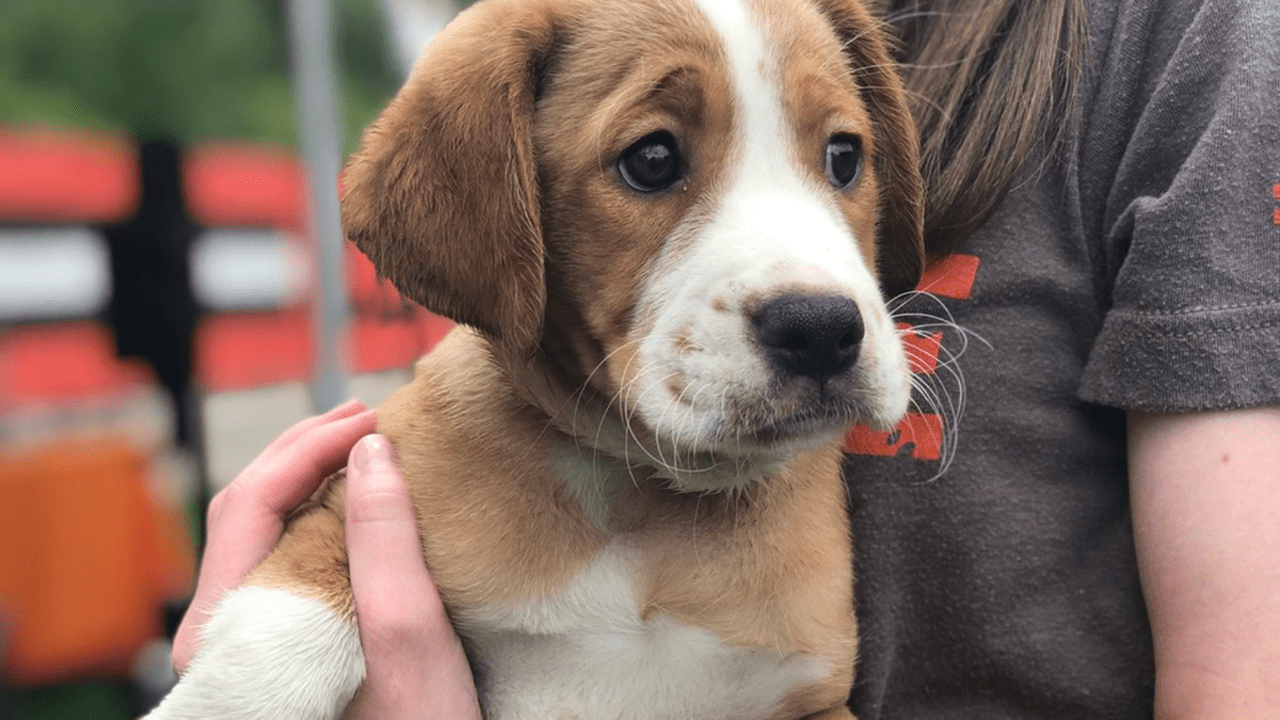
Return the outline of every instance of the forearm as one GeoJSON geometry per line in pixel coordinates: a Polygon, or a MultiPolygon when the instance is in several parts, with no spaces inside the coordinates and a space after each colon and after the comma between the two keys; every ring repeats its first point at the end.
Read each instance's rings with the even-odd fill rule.
{"type": "Polygon", "coordinates": [[[1154,636],[1157,672],[1156,715],[1159,720],[1280,717],[1280,408],[1221,413],[1176,415],[1130,415],[1130,461],[1135,541],[1154,636]]]}

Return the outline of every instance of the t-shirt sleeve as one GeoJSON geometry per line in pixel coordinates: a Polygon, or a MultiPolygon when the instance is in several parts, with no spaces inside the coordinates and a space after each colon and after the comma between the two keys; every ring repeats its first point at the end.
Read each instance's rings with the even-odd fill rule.
{"type": "Polygon", "coordinates": [[[1120,3],[1104,48],[1098,48],[1085,101],[1078,152],[1082,229],[1096,257],[1099,300],[1109,309],[1089,357],[1079,393],[1084,400],[1127,409],[1177,411],[1242,408],[1280,402],[1280,34],[1280,3],[1273,0],[1136,0],[1120,3]]]}

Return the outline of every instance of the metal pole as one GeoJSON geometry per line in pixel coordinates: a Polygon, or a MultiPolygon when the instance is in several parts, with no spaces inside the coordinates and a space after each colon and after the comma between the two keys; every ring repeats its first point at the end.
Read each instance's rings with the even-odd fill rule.
{"type": "Polygon", "coordinates": [[[459,5],[455,0],[383,0],[382,4],[387,30],[395,48],[398,65],[406,78],[429,43],[450,21],[457,14],[459,5]]]}
{"type": "Polygon", "coordinates": [[[313,308],[315,371],[312,388],[312,404],[317,413],[341,404],[349,395],[347,336],[348,312],[343,257],[344,251],[337,186],[340,169],[340,133],[331,48],[331,21],[329,0],[287,0],[286,9],[293,77],[302,148],[307,171],[310,220],[314,251],[314,285],[313,308]]]}

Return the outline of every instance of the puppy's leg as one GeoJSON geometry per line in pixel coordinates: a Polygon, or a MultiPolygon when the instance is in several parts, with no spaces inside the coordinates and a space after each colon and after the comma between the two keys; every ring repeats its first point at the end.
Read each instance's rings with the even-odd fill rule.
{"type": "Polygon", "coordinates": [[[293,518],[276,549],[249,577],[246,585],[227,594],[202,630],[200,650],[174,690],[148,718],[156,720],[194,720],[198,718],[331,720],[339,717],[365,677],[365,664],[352,608],[341,516],[321,500],[293,518]]]}
{"type": "Polygon", "coordinates": [[[338,717],[364,679],[364,661],[354,620],[342,618],[322,602],[281,589],[249,586],[232,591],[220,604],[203,631],[201,649],[178,685],[149,717],[155,720],[193,720],[201,718],[267,719],[288,718],[327,720],[338,717]]]}

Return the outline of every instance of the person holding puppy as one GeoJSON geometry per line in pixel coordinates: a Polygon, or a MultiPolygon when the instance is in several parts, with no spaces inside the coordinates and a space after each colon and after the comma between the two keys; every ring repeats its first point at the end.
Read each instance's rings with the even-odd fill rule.
{"type": "MultiPolygon", "coordinates": [[[[950,434],[936,457],[922,450],[925,430],[852,444],[846,467],[852,505],[861,649],[852,707],[861,718],[1264,717],[1280,715],[1280,396],[1280,101],[1280,47],[1266,30],[1280,25],[1280,6],[1260,0],[988,0],[896,0],[879,9],[900,40],[899,58],[921,132],[929,197],[925,235],[952,294],[901,298],[898,319],[921,326],[944,314],[962,329],[942,328],[942,360],[959,351],[966,332],[981,338],[951,363],[963,374],[967,408],[958,420],[918,397],[919,416],[938,415],[950,434]]],[[[373,413],[350,404],[296,426],[271,445],[210,507],[210,539],[195,600],[174,647],[179,669],[194,655],[197,631],[213,600],[238,583],[276,541],[285,514],[347,460],[347,535],[356,605],[370,676],[351,717],[479,717],[469,669],[421,561],[412,513],[387,442],[372,436],[373,413]]]]}

